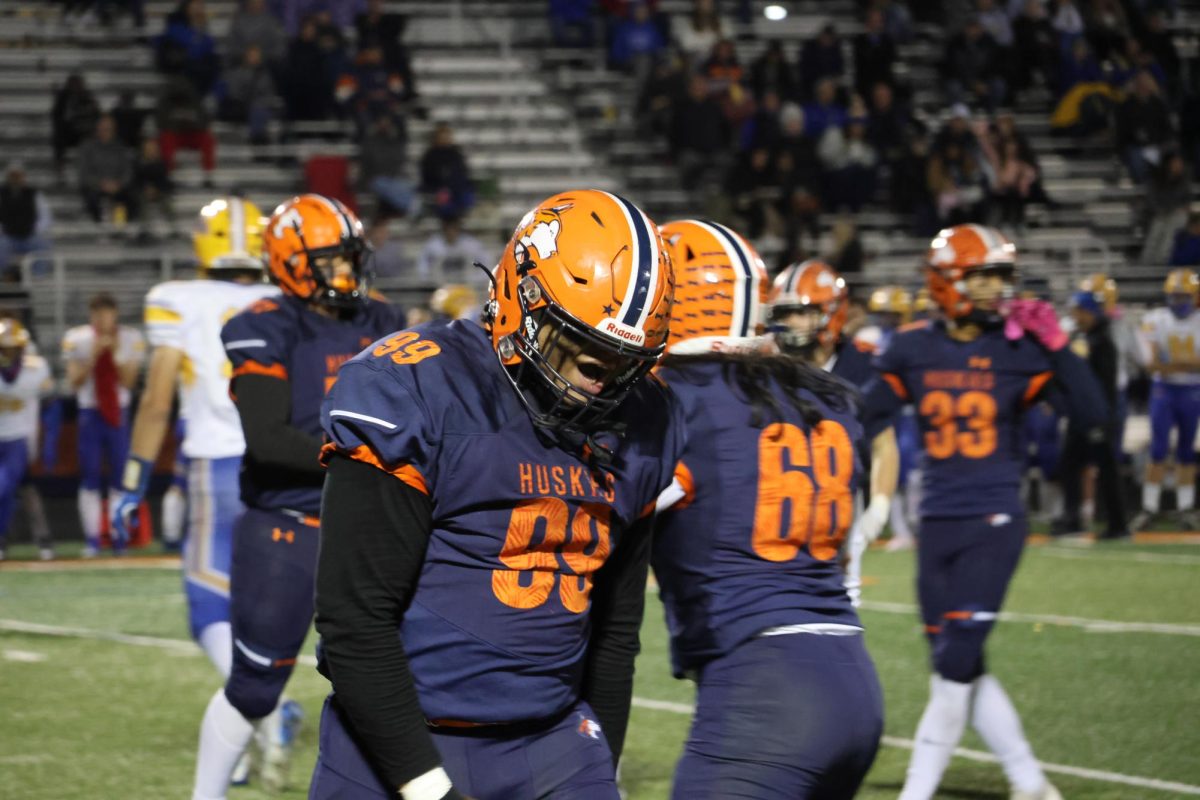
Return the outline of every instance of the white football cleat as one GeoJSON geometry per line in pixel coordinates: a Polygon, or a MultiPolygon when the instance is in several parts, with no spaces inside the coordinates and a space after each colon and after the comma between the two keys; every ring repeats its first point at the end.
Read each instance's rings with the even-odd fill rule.
{"type": "Polygon", "coordinates": [[[1010,800],[1063,800],[1062,796],[1055,786],[1047,782],[1041,790],[1033,793],[1013,790],[1010,796],[1010,800]]]}
{"type": "Polygon", "coordinates": [[[257,736],[261,755],[261,764],[260,768],[263,787],[267,792],[282,792],[290,787],[290,763],[296,738],[304,718],[304,710],[295,700],[286,699],[260,724],[257,736]]]}

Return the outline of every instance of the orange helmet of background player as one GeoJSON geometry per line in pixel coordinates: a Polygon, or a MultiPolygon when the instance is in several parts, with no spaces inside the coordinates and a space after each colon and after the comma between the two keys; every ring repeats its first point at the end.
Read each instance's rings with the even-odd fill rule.
{"type": "Polygon", "coordinates": [[[845,280],[828,264],[815,258],[786,267],[775,279],[770,296],[770,317],[777,341],[785,351],[803,350],[818,345],[831,346],[837,342],[846,323],[849,304],[849,293],[845,280]],[[812,334],[788,330],[783,327],[783,322],[790,313],[815,311],[821,314],[812,334]]]}
{"type": "Polygon", "coordinates": [[[746,240],[728,228],[717,223],[698,220],[685,220],[668,223],[659,229],[669,253],[675,276],[675,295],[668,347],[672,353],[691,353],[743,347],[752,344],[763,331],[763,310],[767,297],[769,281],[762,259],[746,240]]]}
{"type": "Polygon", "coordinates": [[[975,309],[966,291],[965,278],[970,273],[987,269],[1003,269],[1016,273],[1016,248],[999,230],[976,224],[964,224],[941,230],[932,240],[924,262],[930,297],[949,319],[963,318],[975,309]]]}
{"type": "Polygon", "coordinates": [[[484,319],[498,356],[523,401],[541,427],[582,430],[595,424],[620,403],[632,386],[654,366],[666,347],[673,294],[672,268],[654,223],[627,199],[599,190],[581,190],[560,193],[540,203],[519,222],[494,271],[494,284],[484,319]],[[583,402],[578,398],[590,394],[572,384],[552,366],[554,348],[565,345],[602,354],[611,369],[600,382],[605,389],[583,402]],[[539,331],[548,326],[551,330],[539,337],[539,331]]]}
{"type": "Polygon", "coordinates": [[[352,307],[366,301],[370,289],[369,248],[362,224],[354,213],[339,201],[316,194],[305,194],[288,200],[277,207],[268,221],[264,234],[265,256],[270,277],[285,293],[301,299],[335,307],[352,307]],[[320,263],[340,256],[348,260],[351,268],[348,275],[335,275],[332,265],[320,263]]]}

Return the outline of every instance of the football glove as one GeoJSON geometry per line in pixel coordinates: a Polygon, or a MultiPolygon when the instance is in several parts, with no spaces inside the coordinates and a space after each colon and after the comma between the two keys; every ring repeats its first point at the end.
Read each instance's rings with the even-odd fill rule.
{"type": "Polygon", "coordinates": [[[122,546],[130,540],[130,521],[146,495],[152,464],[147,460],[131,456],[127,461],[123,472],[121,486],[122,492],[114,506],[110,510],[110,528],[115,545],[122,546]]]}

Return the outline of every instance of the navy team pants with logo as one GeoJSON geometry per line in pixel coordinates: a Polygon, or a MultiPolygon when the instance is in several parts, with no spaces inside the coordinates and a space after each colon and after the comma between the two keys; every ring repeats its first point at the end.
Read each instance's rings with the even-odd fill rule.
{"type": "Polygon", "coordinates": [[[316,518],[276,511],[248,509],[234,525],[230,583],[231,623],[234,646],[232,671],[225,688],[226,698],[249,720],[261,719],[274,710],[292,671],[312,621],[314,610],[314,582],[319,540],[319,523],[316,518]]]}
{"type": "Polygon", "coordinates": [[[755,637],[705,665],[699,676],[696,711],[684,753],[676,768],[672,797],[676,800],[835,800],[853,798],[875,757],[883,730],[883,698],[877,675],[861,635],[790,634],[755,637]]]}
{"type": "Polygon", "coordinates": [[[984,517],[956,518],[925,518],[921,520],[918,547],[918,595],[925,628],[931,647],[933,668],[942,678],[968,684],[985,672],[984,645],[997,617],[1010,581],[1018,565],[1028,531],[1026,517],[998,514],[984,517]]]}
{"type": "MultiPolygon", "coordinates": [[[[592,710],[582,701],[564,715],[546,722],[523,725],[468,728],[431,728],[432,739],[443,760],[443,766],[458,792],[480,800],[619,800],[611,752],[592,710]]],[[[309,791],[309,800],[373,800],[397,797],[395,789],[388,790],[364,757],[334,696],[328,697],[321,716],[319,754],[309,791]]]]}

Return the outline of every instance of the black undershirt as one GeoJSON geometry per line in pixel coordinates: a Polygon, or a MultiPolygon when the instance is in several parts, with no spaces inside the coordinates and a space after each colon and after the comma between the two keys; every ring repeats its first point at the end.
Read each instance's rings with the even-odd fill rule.
{"type": "MultiPolygon", "coordinates": [[[[397,629],[415,590],[432,527],[430,497],[375,467],[338,455],[329,460],[321,514],[321,546],[316,583],[316,625],[321,638],[319,671],[332,681],[336,701],[357,741],[387,787],[398,788],[442,763],[427,727],[408,662],[397,629]]],[[[615,552],[595,575],[591,616],[592,628],[581,696],[594,709],[617,761],[622,748],[627,724],[650,550],[648,518],[627,531],[615,552]]]]}

